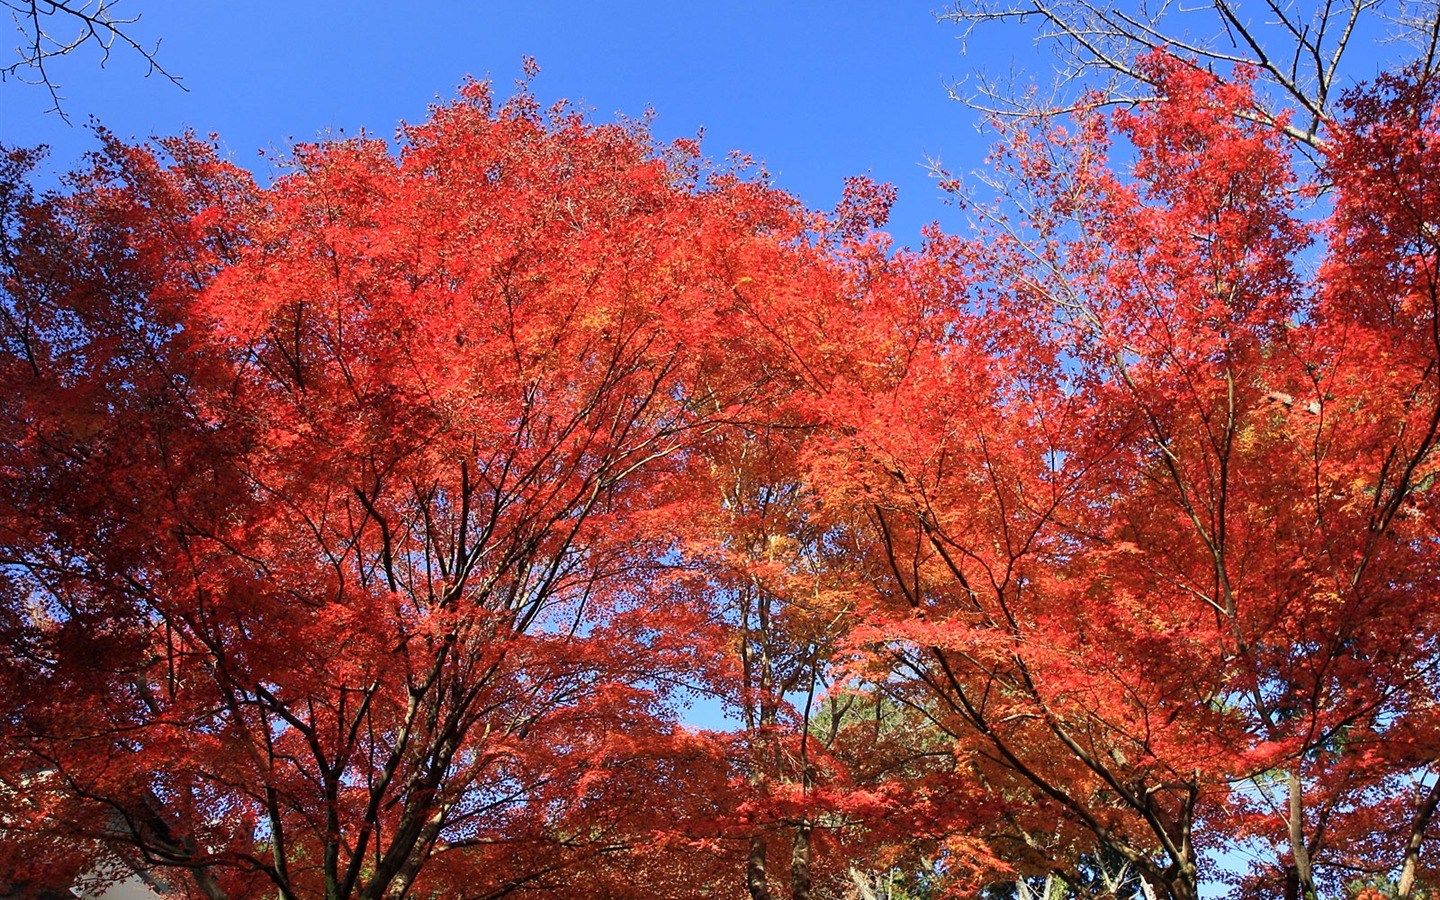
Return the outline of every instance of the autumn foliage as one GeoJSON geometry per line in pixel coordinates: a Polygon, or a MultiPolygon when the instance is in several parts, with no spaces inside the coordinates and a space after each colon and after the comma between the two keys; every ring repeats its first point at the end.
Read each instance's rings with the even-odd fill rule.
{"type": "Polygon", "coordinates": [[[30,188],[37,153],[9,150],[0,169],[0,632],[0,891],[67,885],[105,860],[144,870],[177,896],[238,897],[768,897],[936,896],[1060,886],[1072,896],[1193,898],[1227,866],[1237,896],[1428,896],[1440,757],[1436,695],[1440,531],[1431,497],[1440,471],[1440,112],[1433,84],[1398,72],[1352,94],[1325,136],[1319,166],[1300,166],[1282,128],[1247,121],[1251,88],[1157,53],[1143,63],[1162,100],[1121,113],[1098,107],[1003,132],[994,160],[1001,202],[967,195],[981,228],[897,251],[883,235],[888,189],[855,179],[833,214],[812,214],[744,169],[709,166],[691,141],[658,148],[639,125],[602,125],[473,83],[392,146],[368,138],[301,147],[268,187],[189,137],[137,148],[111,138],[56,192],[30,188]],[[721,700],[730,731],[687,727],[683,708],[696,695],[721,700]]]}

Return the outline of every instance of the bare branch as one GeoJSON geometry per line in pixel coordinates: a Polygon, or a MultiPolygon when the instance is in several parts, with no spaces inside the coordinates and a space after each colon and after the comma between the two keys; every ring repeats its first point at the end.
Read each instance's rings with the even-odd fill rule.
{"type": "Polygon", "coordinates": [[[977,28],[1003,21],[1028,26],[1037,21],[1036,42],[1052,47],[1059,57],[1062,100],[1042,111],[1033,94],[997,91],[989,81],[980,80],[977,95],[966,100],[988,112],[1004,115],[1033,115],[1073,104],[1078,91],[1099,92],[1107,101],[1134,103],[1152,98],[1155,85],[1139,61],[1147,53],[1165,51],[1223,77],[1244,66],[1257,74],[1256,108],[1243,113],[1247,119],[1274,124],[1310,152],[1323,147],[1325,126],[1334,118],[1339,89],[1374,75],[1346,63],[1354,57],[1357,39],[1387,40],[1410,46],[1411,52],[1395,60],[1396,66],[1414,65],[1420,78],[1440,70],[1440,5],[1433,0],[1329,0],[1313,4],[1279,0],[1209,0],[1194,7],[1183,7],[1165,0],[1157,4],[1140,1],[1131,10],[1105,0],[960,0],[939,17],[963,26],[966,38],[977,28]]]}
{"type": "Polygon", "coordinates": [[[114,48],[138,54],[148,65],[147,77],[156,73],[186,91],[181,79],[163,67],[158,60],[159,40],[152,47],[142,44],[130,28],[139,21],[141,15],[125,16],[115,12],[120,0],[0,0],[0,6],[10,11],[12,20],[21,37],[13,62],[0,67],[0,81],[14,79],[22,83],[42,86],[48,91],[52,104],[50,110],[68,121],[59,85],[49,69],[50,62],[88,45],[98,47],[101,53],[100,66],[106,65],[114,48]]]}

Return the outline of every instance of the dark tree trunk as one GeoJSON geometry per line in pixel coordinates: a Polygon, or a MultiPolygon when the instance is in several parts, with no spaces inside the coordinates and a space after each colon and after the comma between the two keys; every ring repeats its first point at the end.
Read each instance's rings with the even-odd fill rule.
{"type": "Polygon", "coordinates": [[[811,852],[812,844],[811,835],[812,827],[807,823],[803,823],[795,828],[791,859],[791,900],[810,900],[812,883],[811,874],[811,852]]]}
{"type": "Polygon", "coordinates": [[[767,845],[763,835],[755,834],[750,838],[749,853],[747,861],[746,875],[747,885],[751,900],[771,900],[766,870],[767,856],[767,845]]]}

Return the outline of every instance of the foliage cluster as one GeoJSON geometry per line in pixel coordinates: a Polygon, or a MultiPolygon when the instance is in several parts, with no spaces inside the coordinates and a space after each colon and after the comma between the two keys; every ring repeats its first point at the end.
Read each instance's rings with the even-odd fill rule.
{"type": "Polygon", "coordinates": [[[601,125],[472,83],[392,148],[370,138],[299,147],[286,174],[265,187],[191,137],[134,147],[110,137],[60,191],[30,188],[36,152],[8,150],[0,173],[0,889],[21,895],[87,875],[102,858],[143,869],[176,895],[219,898],[586,897],[1137,897],[1196,900],[1218,853],[1244,848],[1253,860],[1229,885],[1236,897],[1428,896],[1440,792],[1440,506],[1440,95],[1427,69],[1397,70],[1352,93],[1298,151],[1282,116],[1257,116],[1253,71],[1217,76],[1176,55],[1151,51],[1134,63],[1156,97],[1116,113],[1103,104],[1005,126],[994,166],[1007,196],[968,237],[932,232],[920,250],[895,250],[882,233],[889,191],[856,179],[833,214],[813,215],[743,167],[709,167],[692,141],[658,148],[640,125],[601,125]],[[685,728],[679,711],[694,693],[723,698],[738,724],[728,733],[685,728]]]}

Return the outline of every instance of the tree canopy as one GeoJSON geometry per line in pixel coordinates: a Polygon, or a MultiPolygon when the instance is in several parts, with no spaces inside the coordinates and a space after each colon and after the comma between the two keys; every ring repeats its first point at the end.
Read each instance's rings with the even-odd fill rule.
{"type": "Polygon", "coordinates": [[[6,150],[0,178],[0,889],[25,897],[95,874],[99,859],[138,869],[175,896],[347,898],[1046,896],[1194,899],[1224,877],[1234,897],[1429,897],[1440,781],[1437,477],[1440,473],[1440,99],[1428,64],[1389,72],[1327,107],[1322,140],[1259,105],[1254,68],[1215,73],[1174,47],[1133,57],[1151,100],[1116,109],[1112,95],[998,125],[993,204],[976,205],[977,230],[897,250],[882,233],[891,190],[854,178],[834,212],[811,213],[740,161],[715,167],[692,140],[659,146],[640,124],[605,125],[473,82],[391,146],[368,137],[300,146],[274,183],[263,186],[193,136],[133,146],[104,133],[86,166],[48,193],[32,187],[37,151],[6,150]],[[686,726],[682,710],[695,695],[719,698],[734,715],[730,731],[686,726]]]}

